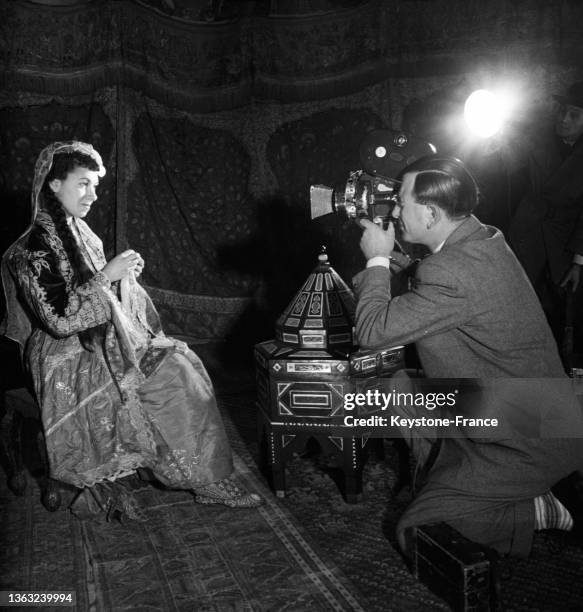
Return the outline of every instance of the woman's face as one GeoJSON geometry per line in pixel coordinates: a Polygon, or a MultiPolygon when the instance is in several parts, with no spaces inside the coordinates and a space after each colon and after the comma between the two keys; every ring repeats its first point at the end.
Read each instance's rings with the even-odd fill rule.
{"type": "Polygon", "coordinates": [[[69,173],[65,179],[53,179],[49,184],[50,188],[61,203],[67,215],[78,218],[82,218],[87,215],[93,202],[97,199],[96,190],[99,183],[98,171],[93,171],[83,167],[77,167],[69,173]]]}

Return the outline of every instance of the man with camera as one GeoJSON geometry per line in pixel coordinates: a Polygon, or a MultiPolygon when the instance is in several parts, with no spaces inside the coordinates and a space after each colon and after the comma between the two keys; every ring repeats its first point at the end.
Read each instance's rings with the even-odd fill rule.
{"type": "MultiPolygon", "coordinates": [[[[364,230],[360,244],[368,266],[353,279],[357,296],[356,335],[363,349],[415,343],[426,380],[422,388],[430,389],[432,379],[460,379],[470,379],[484,403],[477,410],[498,416],[502,428],[489,432],[470,429],[444,432],[405,427],[401,430],[419,464],[428,460],[426,480],[399,522],[396,535],[404,551],[410,554],[410,527],[444,521],[472,540],[493,547],[501,553],[528,555],[534,529],[555,528],[572,529],[575,508],[568,482],[559,493],[569,509],[549,490],[566,477],[577,480],[577,470],[583,466],[581,415],[565,375],[553,337],[533,288],[499,230],[481,224],[472,213],[478,202],[478,189],[474,178],[459,160],[429,155],[406,167],[394,215],[404,241],[426,246],[431,253],[418,264],[409,291],[393,298],[389,289],[396,228],[392,224],[385,230],[367,220],[360,221],[364,230]]],[[[409,417],[424,417],[424,406],[393,406],[392,410],[409,417]]]]}

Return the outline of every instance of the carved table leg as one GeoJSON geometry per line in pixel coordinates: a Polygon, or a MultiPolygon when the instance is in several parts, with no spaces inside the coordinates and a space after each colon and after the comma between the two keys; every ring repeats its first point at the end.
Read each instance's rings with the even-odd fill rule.
{"type": "Polygon", "coordinates": [[[275,432],[268,427],[264,431],[262,447],[264,467],[275,495],[279,498],[284,498],[286,494],[285,461],[286,458],[282,448],[281,439],[281,434],[275,432]]]}
{"type": "Polygon", "coordinates": [[[347,503],[355,504],[359,502],[362,494],[362,473],[367,457],[367,452],[363,444],[363,439],[358,437],[344,438],[343,453],[343,469],[345,481],[345,498],[347,503]]]}

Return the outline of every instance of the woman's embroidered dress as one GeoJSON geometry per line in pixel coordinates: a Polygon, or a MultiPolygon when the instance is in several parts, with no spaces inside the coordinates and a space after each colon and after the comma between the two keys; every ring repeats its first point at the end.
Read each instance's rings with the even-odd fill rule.
{"type": "Polygon", "coordinates": [[[7,335],[21,342],[41,410],[52,477],[79,487],[91,486],[100,481],[116,479],[140,467],[150,467],[157,478],[167,486],[188,489],[227,477],[232,471],[232,457],[209,377],[200,360],[183,342],[164,336],[155,308],[148,296],[132,275],[112,285],[101,271],[106,264],[101,241],[81,219],[71,219],[71,228],[93,277],[76,287],[70,263],[49,214],[40,211],[30,230],[12,246],[3,259],[2,272],[9,312],[7,335]]]}

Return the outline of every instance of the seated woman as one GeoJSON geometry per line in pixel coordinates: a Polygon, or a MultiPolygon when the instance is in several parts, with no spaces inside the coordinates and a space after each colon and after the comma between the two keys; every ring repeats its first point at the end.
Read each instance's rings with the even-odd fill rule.
{"type": "MultiPolygon", "coordinates": [[[[42,415],[51,477],[85,490],[81,497],[92,499],[92,506],[108,511],[119,504],[119,487],[110,484],[140,468],[149,468],[158,480],[168,487],[194,491],[196,502],[246,508],[261,505],[262,499],[256,494],[243,492],[230,478],[233,468],[231,451],[208,375],[199,358],[182,342],[165,336],[152,301],[136,280],[145,265],[140,255],[129,249],[106,262],[101,242],[83,220],[95,201],[99,178],[106,174],[101,158],[91,145],[80,142],[56,142],[44,149],[36,162],[32,194],[33,222],[29,230],[10,247],[2,260],[2,274],[7,300],[7,312],[2,331],[21,345],[42,415]]],[[[123,511],[137,519],[131,503],[121,503],[123,511]]]]}

